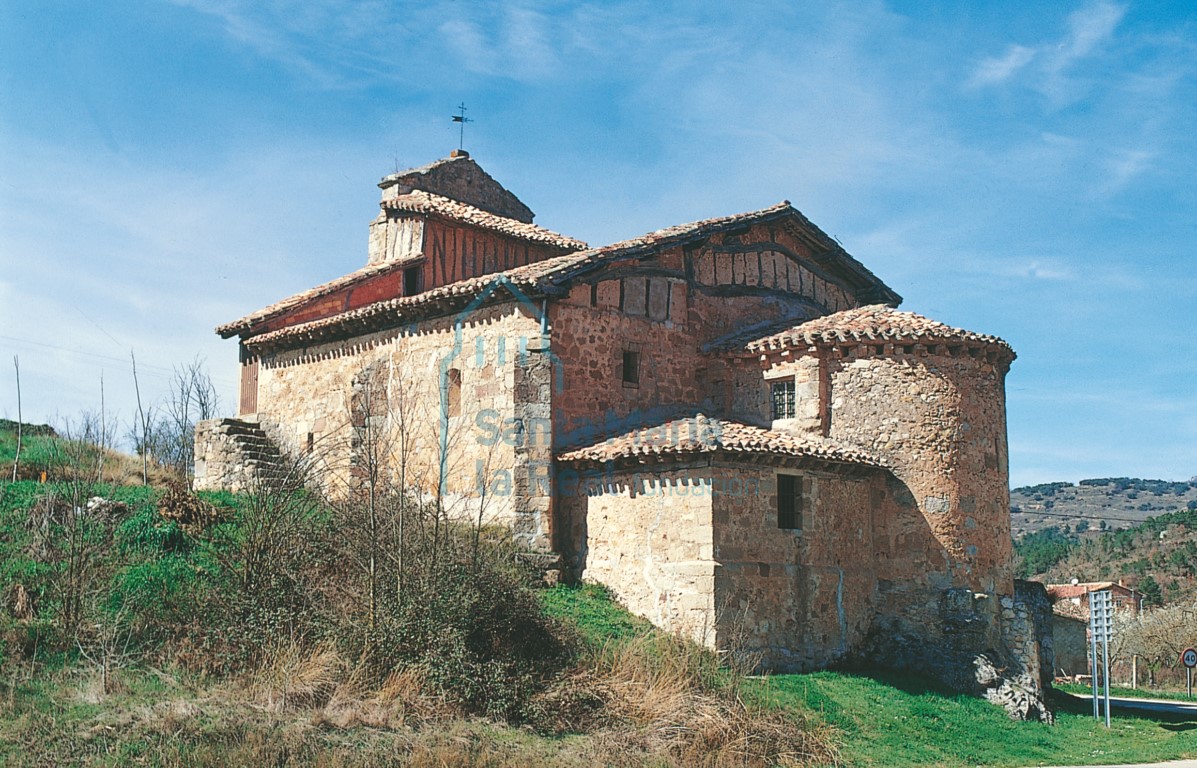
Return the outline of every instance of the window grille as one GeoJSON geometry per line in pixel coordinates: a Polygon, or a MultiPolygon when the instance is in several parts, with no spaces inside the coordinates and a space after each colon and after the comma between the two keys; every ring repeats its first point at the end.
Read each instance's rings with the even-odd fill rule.
{"type": "Polygon", "coordinates": [[[772,419],[777,420],[794,418],[796,414],[795,395],[796,386],[794,380],[774,382],[771,387],[772,397],[772,419]]]}

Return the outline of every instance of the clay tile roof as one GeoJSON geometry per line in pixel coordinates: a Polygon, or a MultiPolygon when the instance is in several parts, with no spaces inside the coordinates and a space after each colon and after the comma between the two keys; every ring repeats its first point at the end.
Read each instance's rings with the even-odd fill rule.
{"type": "Polygon", "coordinates": [[[258,322],[309,301],[374,276],[405,266],[393,262],[368,266],[354,271],[328,282],[296,294],[242,317],[237,320],[217,326],[216,332],[223,337],[227,338],[241,331],[249,328],[258,322]]]}
{"type": "Polygon", "coordinates": [[[500,216],[452,199],[416,189],[409,193],[385,200],[381,204],[384,209],[438,215],[510,236],[526,240],[574,250],[587,249],[587,243],[535,225],[500,216]]]}
{"type": "MultiPolygon", "coordinates": [[[[476,277],[436,288],[415,296],[390,299],[326,318],[273,331],[247,340],[249,344],[268,344],[301,337],[314,342],[352,326],[361,330],[373,322],[391,322],[415,317],[432,306],[449,300],[478,294],[497,281],[506,281],[531,295],[558,292],[558,286],[576,276],[611,262],[639,256],[658,249],[687,244],[719,232],[758,222],[787,218],[794,218],[846,266],[885,295],[898,302],[901,298],[810,222],[786,200],[765,209],[673,226],[609,245],[560,255],[504,271],[476,277]]],[[[407,199],[405,210],[432,212],[438,206],[443,215],[461,218],[458,208],[472,211],[470,223],[493,220],[508,222],[504,226],[527,228],[558,237],[563,237],[537,227],[496,216],[448,199],[418,191],[382,203],[386,205],[407,199]]],[[[310,291],[216,329],[226,337],[251,327],[248,319],[256,320],[292,305],[287,302],[309,298],[310,291]]]]}
{"type": "Polygon", "coordinates": [[[750,352],[761,352],[798,346],[803,347],[838,344],[848,342],[886,342],[917,343],[927,341],[942,343],[970,343],[1000,346],[1013,357],[1014,352],[1005,341],[995,336],[980,334],[953,327],[911,312],[900,311],[886,305],[876,304],[847,310],[816,318],[776,333],[749,341],[743,347],[750,352]]]}
{"type": "Polygon", "coordinates": [[[743,454],[768,454],[809,458],[840,463],[881,466],[880,461],[861,449],[831,440],[800,436],[698,414],[693,417],[672,420],[653,426],[641,427],[592,445],[565,451],[557,455],[558,460],[568,462],[594,462],[603,463],[619,459],[719,452],[743,454]]]}
{"type": "Polygon", "coordinates": [[[1046,585],[1046,590],[1049,597],[1053,602],[1064,599],[1082,597],[1091,592],[1107,590],[1116,586],[1114,582],[1106,581],[1101,582],[1070,584],[1052,584],[1046,585]]]}

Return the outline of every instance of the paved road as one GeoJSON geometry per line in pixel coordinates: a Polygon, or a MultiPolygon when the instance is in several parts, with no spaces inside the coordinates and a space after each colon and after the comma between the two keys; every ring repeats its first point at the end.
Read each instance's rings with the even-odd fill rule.
{"type": "Polygon", "coordinates": [[[1197,768],[1197,760],[1182,760],[1159,763],[1145,764],[1130,764],[1116,765],[1094,766],[1072,766],[1066,768],[1197,768]]]}
{"type": "MultiPolygon", "coordinates": [[[[1111,696],[1110,700],[1113,708],[1136,709],[1178,715],[1189,715],[1197,719],[1197,702],[1189,702],[1160,699],[1147,699],[1116,697],[1111,696]]],[[[1072,693],[1072,697],[1088,702],[1092,701],[1092,696],[1072,693]]]]}
{"type": "MultiPolygon", "coordinates": [[[[1190,716],[1197,720],[1197,703],[1155,699],[1139,699],[1116,697],[1110,697],[1111,704],[1115,711],[1120,708],[1133,709],[1186,716],[1190,716]]],[[[1073,766],[1069,768],[1197,768],[1197,760],[1182,760],[1148,764],[1127,764],[1115,766],[1073,766]]],[[[1069,694],[1077,698],[1090,703],[1091,696],[1075,694],[1069,694]]]]}

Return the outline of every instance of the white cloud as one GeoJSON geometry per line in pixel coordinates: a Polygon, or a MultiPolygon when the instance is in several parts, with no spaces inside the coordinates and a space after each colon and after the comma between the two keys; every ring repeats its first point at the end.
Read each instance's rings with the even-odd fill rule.
{"type": "Polygon", "coordinates": [[[1093,52],[1098,46],[1112,36],[1115,29],[1125,14],[1125,8],[1108,2],[1098,2],[1076,11],[1068,17],[1069,35],[1054,47],[1054,51],[1050,57],[1050,69],[1060,71],[1093,52]]]}
{"type": "Polygon", "coordinates": [[[1035,49],[1015,44],[1010,46],[1006,53],[999,57],[991,57],[982,60],[970,80],[970,84],[973,88],[996,84],[1006,80],[1029,64],[1037,53],[1035,49]]]}

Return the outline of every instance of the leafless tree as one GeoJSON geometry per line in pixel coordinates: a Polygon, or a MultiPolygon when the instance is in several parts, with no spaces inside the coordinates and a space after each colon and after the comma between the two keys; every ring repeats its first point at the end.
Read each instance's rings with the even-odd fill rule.
{"type": "Polygon", "coordinates": [[[16,380],[17,408],[18,415],[17,424],[17,440],[14,459],[12,478],[12,482],[16,482],[18,478],[20,456],[22,448],[23,428],[23,417],[21,403],[21,391],[20,378],[19,357],[14,355],[14,364],[16,380]]]}
{"type": "Polygon", "coordinates": [[[143,407],[137,385],[136,363],[134,358],[133,366],[135,386],[137,392],[138,418],[131,433],[136,451],[143,458],[143,482],[148,482],[148,466],[151,461],[160,466],[172,468],[179,475],[190,476],[194,468],[194,431],[196,422],[216,416],[219,410],[219,399],[217,391],[201,359],[197,358],[189,363],[174,368],[169,395],[160,404],[143,407]]]}
{"type": "Polygon", "coordinates": [[[104,460],[112,441],[112,427],[101,410],[100,414],[84,413],[76,424],[68,420],[59,430],[60,438],[50,444],[51,460],[58,469],[59,477],[53,489],[42,498],[35,510],[36,519],[30,521],[45,561],[55,569],[50,584],[57,597],[60,625],[70,636],[76,632],[84,615],[88,596],[96,589],[96,571],[110,538],[113,520],[90,502],[97,495],[103,479],[104,460]]]}

